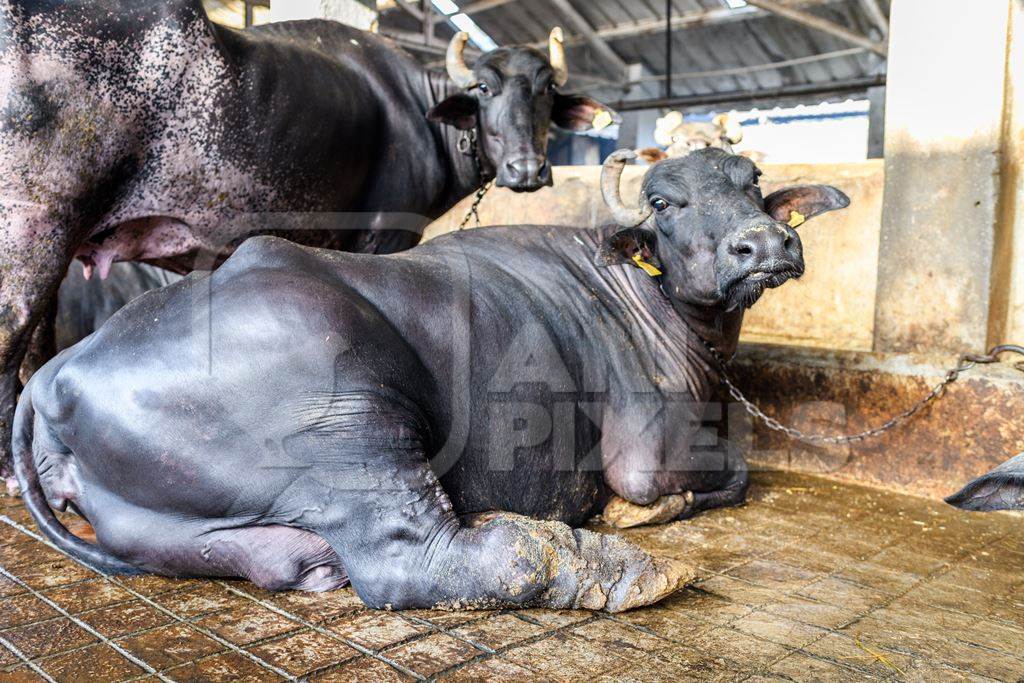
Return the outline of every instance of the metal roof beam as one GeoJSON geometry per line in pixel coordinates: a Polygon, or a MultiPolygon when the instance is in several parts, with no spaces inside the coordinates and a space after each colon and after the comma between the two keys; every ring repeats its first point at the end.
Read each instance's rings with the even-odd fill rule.
{"type": "Polygon", "coordinates": [[[747,0],[747,5],[760,8],[804,26],[830,34],[852,44],[872,51],[886,58],[889,50],[886,45],[875,41],[865,36],[850,30],[836,23],[807,12],[782,4],[776,0],[747,0]]]}
{"type": "Polygon", "coordinates": [[[463,6],[459,8],[461,12],[470,15],[477,14],[512,2],[514,0],[479,0],[463,6]]]}
{"type": "MultiPolygon", "coordinates": [[[[447,49],[447,45],[429,44],[424,43],[422,34],[391,29],[382,32],[381,35],[392,40],[400,47],[409,51],[430,55],[445,56],[447,49]]],[[[468,58],[475,58],[481,55],[481,51],[474,48],[467,47],[464,54],[468,58]]],[[[438,66],[444,66],[444,60],[434,61],[426,65],[429,69],[438,66]]]]}
{"type": "Polygon", "coordinates": [[[408,0],[394,0],[395,4],[401,9],[418,21],[424,21],[424,14],[420,8],[415,6],[408,0]]]}
{"type": "MultiPolygon", "coordinates": [[[[515,0],[479,0],[476,2],[472,2],[465,6],[458,9],[461,14],[476,14],[508,4],[515,0]]],[[[409,14],[419,20],[423,20],[424,14],[422,9],[414,4],[413,0],[391,0],[394,4],[394,9],[399,9],[409,14]]],[[[265,2],[268,7],[270,4],[270,0],[255,0],[258,2],[265,2]]]]}
{"type": "MultiPolygon", "coordinates": [[[[820,62],[833,59],[850,57],[864,54],[865,48],[853,47],[841,50],[762,64],[725,68],[707,71],[674,73],[673,80],[684,80],[718,78],[749,74],[764,71],[776,70],[787,67],[820,62]]],[[[664,79],[664,75],[649,75],[621,84],[623,87],[642,83],[659,81],[664,79]]]]}
{"type": "Polygon", "coordinates": [[[870,88],[884,86],[887,80],[884,76],[873,77],[814,84],[804,84],[771,89],[684,96],[679,97],[636,100],[627,100],[611,103],[610,107],[620,112],[654,109],[669,109],[744,103],[755,104],[759,102],[793,98],[802,98],[841,95],[866,92],[870,88]]]}
{"type": "MultiPolygon", "coordinates": [[[[392,40],[400,47],[408,51],[441,57],[446,54],[447,46],[435,44],[429,45],[422,42],[422,36],[412,32],[390,29],[380,35],[392,40]]],[[[611,80],[607,77],[570,69],[570,81],[579,88],[612,87],[619,88],[622,84],[617,80],[611,80]]],[[[430,69],[441,70],[446,65],[443,59],[427,62],[426,67],[430,69]]],[[[475,59],[483,53],[479,50],[467,47],[465,51],[465,57],[475,59]]]]}
{"type": "MultiPolygon", "coordinates": [[[[672,31],[760,18],[770,15],[767,11],[748,6],[743,8],[731,9],[726,7],[685,13],[671,17],[672,31]]],[[[597,30],[595,34],[606,42],[648,35],[661,34],[665,31],[666,23],[663,17],[619,24],[597,30]]],[[[841,0],[798,0],[794,4],[805,6],[813,6],[831,4],[841,0]]],[[[566,36],[566,45],[573,46],[587,42],[586,37],[581,35],[566,36]]],[[[536,47],[541,47],[546,43],[539,42],[532,44],[536,47]]]]}
{"type": "Polygon", "coordinates": [[[883,39],[887,39],[889,35],[889,23],[888,18],[882,9],[878,0],[861,0],[861,4],[866,12],[882,35],[883,39]]]}

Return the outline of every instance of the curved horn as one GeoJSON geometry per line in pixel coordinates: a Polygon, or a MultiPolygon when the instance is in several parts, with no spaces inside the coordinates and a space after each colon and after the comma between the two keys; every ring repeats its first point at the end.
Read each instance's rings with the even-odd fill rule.
{"type": "Polygon", "coordinates": [[[554,83],[559,87],[564,86],[568,80],[569,75],[564,44],[564,35],[561,27],[556,27],[551,30],[549,41],[549,57],[552,69],[554,73],[554,83]]]}
{"type": "Polygon", "coordinates": [[[603,166],[601,181],[602,195],[616,222],[624,227],[634,227],[638,226],[647,220],[654,211],[647,205],[637,208],[629,208],[623,204],[620,194],[620,180],[627,162],[636,158],[636,154],[633,150],[623,149],[615,152],[606,159],[603,166]]]}
{"type": "Polygon", "coordinates": [[[446,67],[450,78],[461,88],[468,88],[476,84],[477,80],[473,72],[465,63],[464,52],[469,36],[467,32],[460,32],[455,34],[448,46],[446,57],[446,67]]]}

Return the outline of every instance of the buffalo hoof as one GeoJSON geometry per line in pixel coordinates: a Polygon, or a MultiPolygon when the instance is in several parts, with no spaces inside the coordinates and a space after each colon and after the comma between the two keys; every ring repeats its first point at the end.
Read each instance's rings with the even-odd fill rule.
{"type": "Polygon", "coordinates": [[[688,490],[685,494],[663,496],[650,505],[642,506],[631,503],[617,496],[613,497],[605,508],[602,516],[606,523],[620,529],[630,528],[647,525],[663,524],[679,518],[688,512],[694,501],[694,494],[688,490]]]}
{"type": "Polygon", "coordinates": [[[557,609],[581,609],[610,612],[620,612],[656,603],[692,582],[697,574],[691,565],[677,560],[654,557],[623,538],[570,527],[562,523],[538,520],[507,513],[481,516],[473,525],[482,530],[502,530],[500,549],[495,551],[505,556],[489,556],[500,567],[516,566],[516,571],[505,579],[512,595],[531,593],[519,606],[557,609]]]}
{"type": "MultiPolygon", "coordinates": [[[[691,565],[677,560],[654,557],[622,538],[585,531],[576,531],[582,556],[587,560],[588,570],[577,576],[577,598],[574,607],[616,613],[654,604],[683,588],[696,578],[696,571],[691,565]]],[[[573,572],[578,568],[567,566],[566,571],[573,572]]]]}

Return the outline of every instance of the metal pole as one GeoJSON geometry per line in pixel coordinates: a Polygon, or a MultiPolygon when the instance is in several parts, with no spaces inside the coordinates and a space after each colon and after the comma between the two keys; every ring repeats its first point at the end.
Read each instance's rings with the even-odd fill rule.
{"type": "Polygon", "coordinates": [[[889,34],[889,26],[888,19],[877,0],[861,0],[862,5],[878,29],[882,36],[883,40],[887,39],[889,34]]]}
{"type": "Polygon", "coordinates": [[[422,23],[425,45],[433,45],[434,24],[431,0],[423,0],[422,5],[422,15],[423,13],[422,23]]]}
{"type": "Polygon", "coordinates": [[[719,106],[724,104],[747,103],[754,104],[765,101],[772,101],[786,98],[830,96],[866,92],[871,88],[886,85],[886,76],[876,76],[845,81],[808,84],[788,86],[772,89],[698,95],[677,96],[670,98],[663,98],[621,101],[608,103],[611,108],[620,113],[642,110],[657,109],[673,109],[703,106],[719,106]]]}
{"type": "Polygon", "coordinates": [[[666,0],[665,30],[666,44],[666,63],[664,89],[664,96],[667,100],[672,97],[673,48],[672,33],[672,0],[666,0]]]}
{"type": "Polygon", "coordinates": [[[888,48],[886,44],[877,42],[826,19],[822,18],[810,13],[782,4],[777,0],[746,0],[749,6],[757,7],[773,13],[797,23],[831,34],[850,43],[872,51],[887,58],[888,48]]]}
{"type": "Polygon", "coordinates": [[[247,28],[254,26],[254,4],[253,0],[244,0],[244,26],[247,28]]]}

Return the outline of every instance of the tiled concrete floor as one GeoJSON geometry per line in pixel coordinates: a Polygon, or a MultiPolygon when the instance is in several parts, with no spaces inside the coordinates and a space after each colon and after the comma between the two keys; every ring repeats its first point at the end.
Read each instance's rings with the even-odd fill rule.
{"type": "Polygon", "coordinates": [[[654,607],[614,616],[577,612],[370,612],[347,589],[328,595],[266,593],[242,582],[102,578],[33,539],[34,527],[17,501],[0,500],[0,680],[265,680],[305,678],[324,681],[434,679],[675,681],[684,680],[1024,680],[1024,518],[1006,515],[971,516],[932,502],[804,477],[772,474],[757,477],[748,506],[626,534],[654,552],[687,558],[702,569],[699,583],[654,607]]]}

